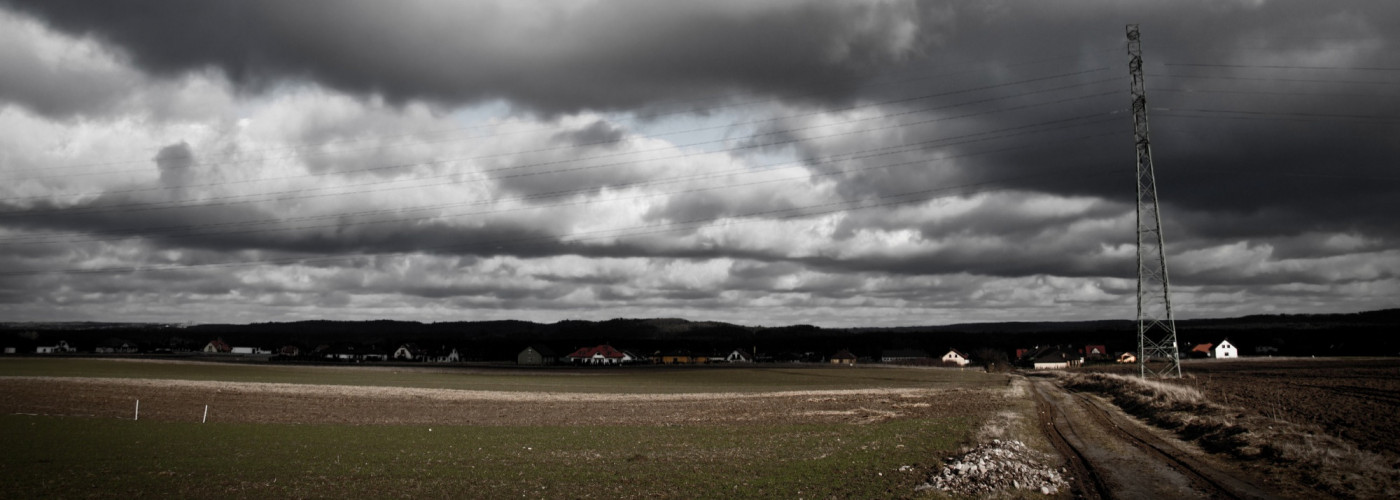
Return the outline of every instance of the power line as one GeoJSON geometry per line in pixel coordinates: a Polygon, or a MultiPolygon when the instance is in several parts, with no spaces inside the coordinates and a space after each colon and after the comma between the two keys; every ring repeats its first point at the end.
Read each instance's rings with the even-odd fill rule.
{"type": "Polygon", "coordinates": [[[1400,85],[1400,81],[1351,80],[1329,79],[1308,79],[1290,78],[1223,76],[1219,75],[1188,75],[1161,73],[1147,73],[1146,76],[1168,78],[1249,81],[1268,82],[1273,83],[1278,82],[1301,83],[1330,83],[1354,85],[1400,85]]]}
{"type": "Polygon", "coordinates": [[[1353,71],[1400,71],[1400,67],[1379,67],[1357,66],[1317,66],[1295,65],[1259,65],[1237,64],[1191,63],[1169,63],[1163,65],[1172,67],[1228,68],[1251,69],[1275,69],[1298,70],[1330,70],[1353,71]]]}
{"type": "Polygon", "coordinates": [[[1260,111],[1176,108],[1153,108],[1154,112],[1165,112],[1172,116],[1196,118],[1258,119],[1267,119],[1301,121],[1343,120],[1354,120],[1373,123],[1385,123],[1400,122],[1400,116],[1343,114],[1327,113],[1264,112],[1260,111]],[[1201,113],[1209,116],[1200,116],[1188,115],[1179,113],[1201,113]],[[1245,115],[1243,116],[1217,116],[1215,115],[1245,115]]]}
{"type": "Polygon", "coordinates": [[[1400,97],[1392,94],[1355,94],[1324,92],[1295,92],[1252,90],[1201,89],[1164,88],[1150,87],[1147,89],[1154,92],[1197,94],[1224,94],[1247,95],[1270,95],[1300,97],[1332,97],[1372,99],[1400,97]]]}

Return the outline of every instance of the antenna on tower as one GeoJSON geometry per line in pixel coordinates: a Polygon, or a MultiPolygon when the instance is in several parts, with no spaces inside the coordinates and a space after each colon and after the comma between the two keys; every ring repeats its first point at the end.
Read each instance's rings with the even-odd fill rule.
{"type": "Polygon", "coordinates": [[[1142,378],[1153,377],[1181,377],[1181,370],[1165,255],[1148,123],[1139,28],[1137,24],[1128,24],[1126,28],[1131,79],[1132,111],[1137,162],[1137,249],[1138,277],[1137,300],[1138,361],[1142,378]]]}

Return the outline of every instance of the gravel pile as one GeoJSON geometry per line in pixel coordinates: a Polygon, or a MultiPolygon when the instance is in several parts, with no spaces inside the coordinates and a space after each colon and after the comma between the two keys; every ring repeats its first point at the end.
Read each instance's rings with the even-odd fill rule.
{"type": "Polygon", "coordinates": [[[992,493],[1018,489],[1036,491],[1049,496],[1068,486],[1068,480],[1064,470],[1047,466],[1045,455],[1029,448],[1019,441],[994,439],[959,457],[947,459],[948,465],[937,475],[918,489],[934,489],[966,495],[984,496],[992,493]]]}

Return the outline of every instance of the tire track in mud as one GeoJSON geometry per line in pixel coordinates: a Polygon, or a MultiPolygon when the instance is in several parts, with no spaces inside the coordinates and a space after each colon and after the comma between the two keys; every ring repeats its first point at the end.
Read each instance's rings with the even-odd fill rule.
{"type": "Polygon", "coordinates": [[[1070,444],[1067,434],[1074,435],[1074,430],[1068,426],[1068,417],[1051,404],[1036,384],[1032,384],[1031,392],[1034,396],[1040,427],[1053,446],[1067,462],[1071,477],[1072,493],[1077,498],[1097,499],[1110,498],[1104,495],[1109,490],[1080,448],[1070,444]]]}
{"type": "Polygon", "coordinates": [[[1218,470],[1218,465],[1211,465],[1150,432],[1139,423],[1104,403],[1084,394],[1070,393],[1046,378],[1031,383],[1042,428],[1052,443],[1068,461],[1076,476],[1074,494],[1078,498],[1209,498],[1264,499],[1275,497],[1250,483],[1218,470]]]}

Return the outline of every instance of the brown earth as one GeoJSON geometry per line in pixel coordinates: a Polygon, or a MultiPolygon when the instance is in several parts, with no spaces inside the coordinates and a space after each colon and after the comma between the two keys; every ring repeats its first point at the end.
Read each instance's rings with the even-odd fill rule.
{"type": "Polygon", "coordinates": [[[1400,455],[1400,359],[1280,359],[1274,358],[1239,361],[1210,361],[1187,363],[1184,367],[1188,376],[1181,382],[1199,389],[1211,400],[1229,407],[1244,409],[1264,416],[1297,424],[1318,426],[1327,434],[1343,438],[1366,450],[1400,455]]]}
{"type": "Polygon", "coordinates": [[[210,422],[341,424],[360,425],[532,425],[555,426],[712,424],[719,423],[872,423],[895,419],[935,417],[982,416],[1004,405],[1005,391],[989,389],[897,389],[798,391],[759,393],[642,394],[545,393],[350,386],[137,379],[0,377],[0,413],[132,418],[138,399],[141,419],[199,422],[207,404],[210,422]]]}

